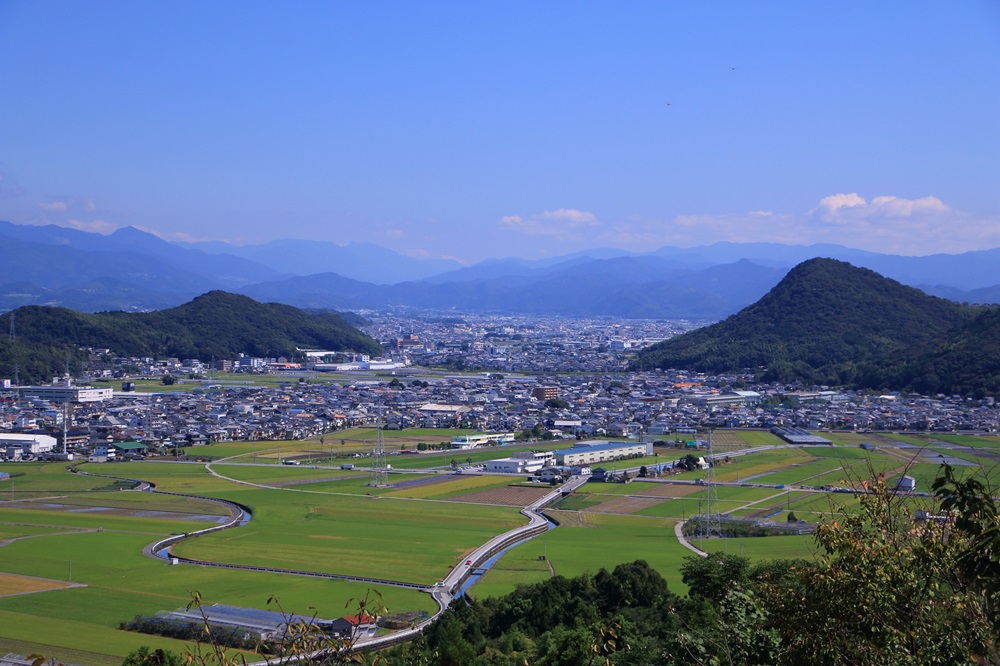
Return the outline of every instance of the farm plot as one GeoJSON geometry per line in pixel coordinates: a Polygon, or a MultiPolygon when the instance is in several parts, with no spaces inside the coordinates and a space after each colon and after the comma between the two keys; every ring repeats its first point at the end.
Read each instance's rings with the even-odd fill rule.
{"type": "Polygon", "coordinates": [[[598,483],[592,483],[586,484],[576,491],[598,495],[637,495],[645,497],[681,497],[700,492],[704,492],[703,487],[688,483],[682,484],[665,482],[636,480],[628,484],[598,483]]]}
{"type": "Polygon", "coordinates": [[[11,473],[11,478],[0,482],[4,498],[30,498],[53,494],[83,493],[103,489],[117,488],[114,480],[72,474],[68,470],[72,463],[61,462],[57,463],[19,463],[4,469],[11,473]]]}
{"type": "MultiPolygon", "coordinates": [[[[525,562],[545,555],[555,574],[570,577],[587,572],[595,573],[601,568],[611,569],[619,564],[641,559],[646,560],[666,578],[671,589],[680,593],[686,589],[680,578],[679,567],[685,557],[693,554],[678,543],[673,532],[674,520],[610,514],[581,513],[553,510],[548,513],[560,523],[559,527],[514,548],[504,555],[473,589],[475,594],[482,597],[503,594],[512,591],[519,578],[502,573],[524,569],[525,562]],[[494,571],[500,572],[500,576],[493,576],[494,571]]],[[[524,574],[544,577],[540,571],[535,574],[524,574]]]]}
{"type": "Polygon", "coordinates": [[[516,554],[510,553],[506,555],[487,572],[466,594],[474,598],[483,598],[500,595],[513,590],[518,585],[527,585],[544,581],[553,575],[547,559],[543,559],[544,553],[540,555],[529,554],[531,550],[526,548],[523,552],[516,554]]]}
{"type": "MultiPolygon", "coordinates": [[[[80,470],[90,473],[119,478],[144,480],[154,484],[157,490],[191,494],[207,494],[234,489],[238,487],[231,482],[215,477],[200,463],[190,463],[146,461],[123,464],[86,463],[78,466],[80,470]]],[[[104,478],[103,483],[109,482],[104,478]]]]}
{"type": "Polygon", "coordinates": [[[525,507],[537,501],[552,490],[546,487],[540,487],[505,485],[454,496],[450,501],[521,507],[525,507]]]}
{"type": "MultiPolygon", "coordinates": [[[[138,614],[149,615],[161,610],[178,608],[190,601],[189,590],[198,590],[208,603],[220,602],[265,609],[269,595],[277,594],[286,610],[311,615],[311,607],[322,617],[341,617],[348,599],[364,596],[369,585],[335,581],[317,580],[294,576],[188,566],[172,566],[140,555],[142,548],[152,540],[151,535],[106,531],[23,540],[3,548],[3,569],[21,574],[64,581],[71,564],[73,580],[88,586],[0,599],[0,647],[23,653],[35,652],[68,659],[77,654],[75,663],[118,665],[125,655],[144,644],[180,652],[186,645],[181,641],[119,631],[117,624],[138,614]]],[[[429,597],[412,590],[381,587],[386,605],[395,610],[430,610],[435,606],[429,597]]],[[[144,521],[132,518],[133,525],[144,521]]]]}
{"type": "MultiPolygon", "coordinates": [[[[717,466],[715,476],[718,481],[733,481],[771,483],[760,479],[764,475],[798,464],[806,463],[815,459],[808,451],[800,448],[787,448],[762,451],[732,458],[730,463],[717,466]]],[[[703,472],[686,472],[676,478],[700,478],[704,476],[703,472]]]]}
{"type": "Polygon", "coordinates": [[[421,499],[452,499],[461,498],[470,493],[488,489],[505,487],[511,483],[510,479],[492,476],[466,475],[437,475],[434,483],[411,486],[391,492],[392,497],[401,497],[421,499]]]}
{"type": "Polygon", "coordinates": [[[747,557],[753,562],[759,562],[777,559],[793,559],[797,558],[812,559],[819,552],[811,535],[789,535],[785,536],[757,537],[695,540],[694,544],[706,552],[719,553],[725,553],[747,557]]]}
{"type": "Polygon", "coordinates": [[[862,467],[866,466],[865,461],[844,461],[834,458],[812,458],[805,462],[801,462],[767,474],[760,475],[753,479],[754,483],[778,485],[823,485],[832,481],[821,481],[821,477],[828,476],[832,479],[837,480],[851,476],[849,469],[852,464],[856,464],[862,467]]]}
{"type": "Polygon", "coordinates": [[[208,535],[184,542],[174,548],[175,553],[185,557],[222,562],[345,574],[428,584],[440,579],[466,553],[496,535],[524,523],[524,518],[513,508],[378,497],[304,494],[280,490],[251,489],[227,494],[230,498],[252,506],[255,519],[242,528],[208,535]]]}
{"type": "Polygon", "coordinates": [[[597,513],[628,514],[636,513],[663,503],[663,499],[642,498],[631,496],[622,496],[618,497],[607,498],[601,502],[588,508],[588,512],[597,513]]]}
{"type": "Polygon", "coordinates": [[[46,536],[59,533],[65,531],[64,528],[56,527],[51,527],[23,524],[10,524],[0,523],[0,546],[4,546],[13,540],[23,538],[28,538],[40,536],[46,536]]]}
{"type": "Polygon", "coordinates": [[[224,476],[242,481],[267,485],[285,485],[296,482],[322,482],[343,479],[368,478],[371,474],[366,470],[355,469],[349,470],[342,470],[337,467],[323,467],[315,468],[308,466],[278,466],[220,463],[214,463],[211,467],[217,473],[224,476]]]}
{"type": "Polygon", "coordinates": [[[4,573],[0,573],[0,597],[17,596],[58,589],[63,589],[74,586],[74,584],[64,581],[4,573]]]}
{"type": "Polygon", "coordinates": [[[996,451],[1000,451],[1000,437],[993,435],[962,435],[936,434],[928,435],[928,438],[938,440],[971,448],[990,449],[996,451]]]}

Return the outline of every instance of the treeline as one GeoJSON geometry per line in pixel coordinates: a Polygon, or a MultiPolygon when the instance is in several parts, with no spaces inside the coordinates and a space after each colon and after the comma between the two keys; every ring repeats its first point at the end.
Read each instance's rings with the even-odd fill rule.
{"type": "Polygon", "coordinates": [[[947,466],[935,485],[940,502],[936,515],[945,519],[915,522],[907,507],[879,480],[860,499],[860,513],[843,514],[819,526],[814,536],[820,554],[813,560],[780,560],[754,565],[745,557],[719,554],[688,558],[680,570],[689,593],[683,597],[670,591],[662,577],[642,560],[574,578],[557,576],[497,598],[455,600],[444,616],[417,641],[384,653],[385,662],[397,666],[433,665],[438,666],[577,666],[585,664],[610,664],[618,666],[671,666],[684,664],[827,665],[1000,664],[1000,520],[991,493],[974,479],[958,480],[947,466]]]}
{"type": "Polygon", "coordinates": [[[926,393],[1000,394],[1000,311],[992,308],[965,305],[933,297],[867,270],[829,259],[813,259],[797,266],[761,300],[723,321],[668,340],[641,351],[634,365],[636,369],[665,368],[684,369],[715,374],[754,370],[759,380],[880,389],[909,389],[926,393]]]}
{"type": "Polygon", "coordinates": [[[250,356],[300,358],[297,348],[317,348],[335,351],[352,351],[376,355],[382,352],[378,343],[349,324],[338,314],[329,312],[310,314],[287,305],[259,303],[247,297],[214,290],[177,308],[147,313],[110,312],[91,314],[44,306],[25,306],[14,311],[15,339],[5,336],[0,340],[0,376],[12,378],[17,363],[22,381],[41,381],[63,371],[68,359],[74,372],[87,359],[80,347],[108,348],[114,355],[193,358],[208,362],[214,359],[234,359],[242,352],[250,356]]]}

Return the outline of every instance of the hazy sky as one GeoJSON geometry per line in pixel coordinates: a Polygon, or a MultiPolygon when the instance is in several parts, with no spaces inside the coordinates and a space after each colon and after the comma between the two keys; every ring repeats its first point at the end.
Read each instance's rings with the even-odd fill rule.
{"type": "Polygon", "coordinates": [[[222,239],[245,244],[287,237],[375,243],[415,256],[452,257],[467,262],[499,256],[543,257],[599,246],[641,251],[722,241],[834,242],[866,249],[914,255],[1000,247],[1000,2],[993,0],[871,2],[468,2],[192,2],[0,0],[0,218],[25,225],[51,223],[104,232],[132,224],[171,239],[222,239]]]}

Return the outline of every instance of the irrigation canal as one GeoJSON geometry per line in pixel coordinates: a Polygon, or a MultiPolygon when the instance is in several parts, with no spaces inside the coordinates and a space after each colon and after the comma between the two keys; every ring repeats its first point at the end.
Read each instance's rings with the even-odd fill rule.
{"type": "Polygon", "coordinates": [[[370,650],[408,641],[419,634],[445,611],[453,599],[463,595],[510,549],[544,533],[556,525],[541,512],[545,507],[586,482],[586,477],[575,477],[520,511],[528,518],[528,523],[491,539],[477,548],[449,572],[443,580],[430,586],[407,582],[331,573],[215,562],[177,556],[171,553],[172,547],[186,539],[222,530],[242,527],[250,522],[252,514],[249,508],[240,504],[216,498],[155,490],[154,484],[138,479],[124,479],[70,469],[75,473],[88,476],[129,481],[136,484],[134,491],[147,492],[209,501],[223,505],[230,514],[230,518],[223,524],[167,538],[146,546],[143,551],[146,555],[169,563],[294,575],[415,589],[429,594],[438,605],[438,611],[412,628],[358,642],[354,648],[358,650],[370,650]]]}

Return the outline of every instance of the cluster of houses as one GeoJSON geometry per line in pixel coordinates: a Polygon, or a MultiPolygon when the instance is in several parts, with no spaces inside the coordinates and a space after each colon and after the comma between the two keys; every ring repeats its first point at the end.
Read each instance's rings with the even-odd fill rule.
{"type": "MultiPolygon", "coordinates": [[[[473,375],[360,375],[350,384],[295,380],[277,388],[230,385],[218,381],[190,382],[190,390],[152,394],[114,389],[108,384],[91,387],[67,386],[64,381],[52,386],[0,388],[0,433],[44,435],[56,439],[55,451],[93,451],[93,446],[132,441],[151,447],[191,446],[213,442],[294,439],[318,436],[340,429],[381,424],[388,429],[431,428],[469,428],[494,436],[528,431],[534,439],[636,439],[645,435],[657,440],[683,438],[694,429],[732,427],[803,429],[996,431],[1000,422],[1000,410],[991,399],[975,401],[954,397],[898,396],[768,385],[729,390],[735,382],[741,387],[746,378],[658,372],[623,375],[563,375],[499,376],[490,372],[473,375]]],[[[40,453],[21,446],[23,456],[40,453]]],[[[115,455],[142,455],[136,449],[115,455]]]]}
{"type": "MultiPolygon", "coordinates": [[[[344,370],[333,383],[325,375],[297,369],[279,388],[254,387],[224,379],[194,379],[209,369],[197,359],[114,358],[109,350],[90,350],[94,361],[89,388],[62,381],[35,387],[13,386],[11,380],[0,380],[0,433],[45,435],[56,438],[55,451],[96,453],[95,447],[132,441],[149,448],[196,445],[213,442],[306,438],[346,428],[382,424],[388,429],[465,428],[487,433],[525,433],[539,439],[675,439],[697,429],[718,428],[979,431],[993,432],[1000,428],[1000,409],[991,397],[976,401],[955,396],[882,395],[809,386],[755,384],[749,375],[712,376],[680,371],[623,372],[628,352],[692,326],[689,322],[617,322],[590,320],[466,317],[461,320],[400,318],[365,314],[375,321],[367,331],[394,352],[393,368],[344,370]],[[422,355],[447,353],[483,370],[475,374],[452,374],[415,369],[422,355]],[[173,372],[186,390],[153,394],[130,391],[133,373],[155,376],[173,372]],[[486,358],[506,359],[501,367],[482,362],[486,358]]],[[[239,358],[214,362],[217,369],[282,372],[291,364],[285,359],[239,358]]],[[[381,363],[380,359],[345,357],[347,364],[381,363]]],[[[117,455],[141,455],[141,451],[109,451],[117,455]]],[[[38,455],[21,446],[23,456],[38,455]]]]}

